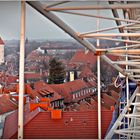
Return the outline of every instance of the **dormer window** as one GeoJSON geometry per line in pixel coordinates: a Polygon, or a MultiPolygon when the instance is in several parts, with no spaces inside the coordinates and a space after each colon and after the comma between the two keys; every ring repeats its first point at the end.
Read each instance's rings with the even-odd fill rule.
{"type": "Polygon", "coordinates": [[[78,92],[80,98],[81,95],[80,92],[78,92]]]}
{"type": "Polygon", "coordinates": [[[81,90],[81,94],[83,97],[83,92],[81,90]]]}
{"type": "Polygon", "coordinates": [[[49,94],[45,95],[45,97],[50,98],[54,97],[54,93],[47,93],[49,94]]]}
{"type": "Polygon", "coordinates": [[[73,94],[73,99],[75,99],[75,94],[73,94]]]}

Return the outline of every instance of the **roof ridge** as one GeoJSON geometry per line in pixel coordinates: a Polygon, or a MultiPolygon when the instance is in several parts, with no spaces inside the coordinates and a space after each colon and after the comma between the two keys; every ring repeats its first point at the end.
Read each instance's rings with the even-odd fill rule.
{"type": "Polygon", "coordinates": [[[0,45],[4,45],[4,42],[0,36],[0,45]]]}

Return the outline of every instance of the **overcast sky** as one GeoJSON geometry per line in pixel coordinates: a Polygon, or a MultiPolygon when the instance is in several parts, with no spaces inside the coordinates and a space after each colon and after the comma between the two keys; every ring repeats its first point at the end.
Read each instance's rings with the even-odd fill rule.
{"type": "MultiPolygon", "coordinates": [[[[69,39],[70,37],[64,32],[51,22],[37,12],[27,4],[26,5],[26,37],[30,39],[48,39],[46,40],[53,39],[69,39]]],[[[20,31],[20,2],[4,2],[0,1],[0,35],[4,40],[15,39],[19,39],[20,31]]],[[[54,13],[59,15],[61,19],[65,20],[66,22],[67,23],[78,32],[83,32],[92,30],[96,30],[96,19],[94,18],[87,18],[69,15],[67,14],[62,14],[54,13]]],[[[100,28],[105,28],[117,25],[114,23],[116,22],[105,20],[101,20],[100,24],[100,28]]],[[[105,11],[100,11],[100,15],[112,17],[112,15],[111,11],[107,10],[105,11]]],[[[87,13],[97,15],[97,11],[86,11],[87,13]]],[[[77,3],[78,7],[80,5],[85,5],[84,1],[79,3],[77,3]]],[[[117,32],[117,30],[112,31],[115,32],[117,32]]],[[[68,5],[71,6],[71,3],[68,5]]],[[[92,4],[90,3],[89,3],[90,5],[92,4]]]]}

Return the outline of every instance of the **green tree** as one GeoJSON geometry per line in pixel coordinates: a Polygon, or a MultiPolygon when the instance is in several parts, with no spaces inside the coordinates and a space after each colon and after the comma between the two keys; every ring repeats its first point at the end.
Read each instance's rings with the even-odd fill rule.
{"type": "Polygon", "coordinates": [[[63,64],[62,65],[62,61],[61,63],[57,58],[52,58],[51,60],[50,58],[49,65],[49,72],[48,83],[51,84],[59,84],[64,83],[64,80],[66,76],[65,68],[63,64]]]}

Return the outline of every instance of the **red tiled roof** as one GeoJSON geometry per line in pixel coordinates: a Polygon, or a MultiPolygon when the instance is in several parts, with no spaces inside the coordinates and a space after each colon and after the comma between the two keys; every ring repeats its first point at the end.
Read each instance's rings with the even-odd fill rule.
{"type": "Polygon", "coordinates": [[[119,97],[119,94],[113,90],[109,91],[111,92],[111,96],[116,99],[120,98],[119,97]]]}
{"type": "Polygon", "coordinates": [[[39,57],[40,52],[39,52],[36,50],[32,51],[29,55],[28,53],[27,60],[34,60],[39,57]]]}
{"type": "MultiPolygon", "coordinates": [[[[105,103],[104,99],[101,98],[101,102],[102,108],[110,110],[111,106],[106,102],[105,103]]],[[[93,98],[97,103],[98,98],[99,97],[95,96],[93,98]]]]}
{"type": "Polygon", "coordinates": [[[0,45],[4,45],[4,43],[1,37],[0,38],[0,45]]]}
{"type": "Polygon", "coordinates": [[[17,81],[18,77],[19,76],[14,75],[10,75],[3,73],[1,73],[0,76],[0,81],[3,82],[7,83],[8,84],[15,83],[17,81]]]}
{"type": "Polygon", "coordinates": [[[64,97],[64,101],[66,102],[70,102],[72,99],[71,94],[70,96],[68,89],[67,91],[67,86],[66,88],[64,84],[51,84],[50,86],[58,93],[63,97],[64,97]]]}
{"type": "Polygon", "coordinates": [[[33,73],[29,72],[27,73],[26,71],[25,75],[25,79],[41,79],[42,75],[39,74],[41,73],[33,73]]]}
{"type": "Polygon", "coordinates": [[[88,66],[84,66],[81,71],[80,75],[78,76],[81,78],[86,77],[90,77],[94,75],[91,70],[88,66]]]}
{"type": "Polygon", "coordinates": [[[17,105],[13,103],[10,99],[10,95],[8,94],[4,94],[0,95],[0,115],[6,113],[17,109],[17,105]]]}
{"type": "Polygon", "coordinates": [[[35,71],[38,67],[38,65],[30,64],[32,65],[26,66],[25,65],[25,69],[28,71],[35,71]]]}
{"type": "Polygon", "coordinates": [[[53,93],[53,97],[50,97],[50,101],[54,101],[57,100],[62,99],[62,96],[55,91],[49,84],[45,84],[45,87],[41,88],[38,90],[36,91],[40,94],[43,95],[43,96],[48,94],[53,93]]]}
{"type": "MultiPolygon", "coordinates": [[[[91,98],[90,104],[94,107],[94,110],[98,110],[98,105],[97,100],[91,98]]],[[[110,110],[110,108],[107,108],[102,102],[101,106],[101,110],[110,110]]],[[[97,96],[96,95],[96,97],[97,97],[97,96]]]]}
{"type": "Polygon", "coordinates": [[[111,59],[113,61],[117,61],[119,58],[119,56],[115,56],[110,54],[107,54],[107,57],[111,59]]]}
{"type": "Polygon", "coordinates": [[[51,87],[61,95],[64,97],[64,101],[69,102],[72,100],[72,94],[71,93],[82,89],[85,88],[87,88],[88,87],[84,81],[80,79],[76,80],[73,81],[69,82],[68,82],[61,84],[54,84],[50,85],[51,87]]]}
{"type": "MultiPolygon", "coordinates": [[[[30,85],[31,84],[25,84],[24,86],[24,90],[26,94],[30,94],[29,95],[32,99],[36,98],[36,96],[40,98],[41,96],[37,91],[32,89],[30,85]]],[[[16,92],[19,93],[19,84],[17,84],[16,87],[16,92]]]]}
{"type": "Polygon", "coordinates": [[[91,110],[91,106],[86,103],[82,102],[80,105],[79,107],[78,105],[78,110],[83,111],[91,110]]]}
{"type": "Polygon", "coordinates": [[[40,53],[39,51],[36,50],[32,51],[29,55],[28,53],[27,60],[28,61],[36,61],[34,60],[38,61],[41,61],[46,60],[44,61],[49,61],[49,56],[45,56],[40,53]]]}
{"type": "Polygon", "coordinates": [[[115,104],[116,102],[117,104],[117,99],[114,99],[114,98],[110,96],[105,93],[102,93],[102,100],[107,104],[110,106],[114,106],[115,104]]]}
{"type": "Polygon", "coordinates": [[[30,93],[28,93],[32,99],[37,98],[35,97],[41,98],[42,97],[36,90],[30,89],[30,93]]]}
{"type": "Polygon", "coordinates": [[[9,75],[8,78],[7,82],[8,81],[10,82],[8,83],[13,83],[17,81],[18,77],[19,76],[15,76],[9,75]]]}
{"type": "Polygon", "coordinates": [[[108,86],[108,91],[114,90],[115,92],[119,93],[121,89],[120,88],[116,88],[114,85],[114,83],[110,84],[108,86]]]}
{"type": "MultiPolygon", "coordinates": [[[[36,89],[32,89],[30,85],[31,84],[25,84],[25,93],[28,94],[29,94],[29,95],[32,99],[36,98],[36,95],[39,99],[40,98],[43,96],[48,94],[49,93],[54,93],[53,98],[52,96],[50,100],[52,101],[60,99],[62,99],[62,96],[60,95],[47,84],[42,81],[38,81],[40,82],[37,82],[33,85],[35,85],[34,88],[36,89]]],[[[16,87],[16,92],[19,93],[19,84],[17,84],[16,87]]]]}
{"type": "MultiPolygon", "coordinates": [[[[74,139],[96,139],[98,138],[97,115],[97,111],[77,111],[75,112],[62,112],[62,118],[58,120],[55,120],[51,119],[51,116],[50,112],[41,112],[36,115],[35,114],[32,118],[31,116],[29,121],[24,127],[24,138],[27,139],[74,139]]],[[[6,118],[5,125],[2,138],[7,138],[5,139],[11,138],[16,139],[17,137],[17,114],[12,115],[14,114],[10,115],[6,118]]],[[[102,138],[104,138],[106,132],[112,119],[112,111],[110,110],[103,110],[101,113],[103,117],[102,118],[102,138]]],[[[26,116],[25,122],[26,121],[27,117],[26,116]]]]}
{"type": "Polygon", "coordinates": [[[43,96],[47,95],[48,94],[53,93],[53,97],[50,98],[51,101],[58,100],[58,99],[62,99],[62,96],[58,94],[58,92],[53,89],[50,85],[42,81],[39,81],[34,83],[34,87],[37,93],[43,96]]]}
{"type": "Polygon", "coordinates": [[[34,83],[34,88],[37,90],[41,88],[45,87],[46,83],[45,82],[41,80],[42,81],[38,81],[34,83]]]}
{"type": "Polygon", "coordinates": [[[96,87],[97,89],[97,79],[94,75],[94,78],[93,76],[89,78],[88,77],[86,83],[88,86],[89,87],[96,87]]]}
{"type": "MultiPolygon", "coordinates": [[[[18,127],[18,120],[17,122],[18,114],[18,110],[15,110],[15,111],[7,116],[6,119],[4,126],[3,136],[1,137],[6,138],[6,137],[9,138],[14,135],[17,131],[18,127]]],[[[29,108],[29,104],[26,104],[24,107],[24,125],[26,124],[32,119],[39,113],[39,110],[37,109],[31,112],[30,112],[29,108]]]]}
{"type": "Polygon", "coordinates": [[[91,98],[90,103],[94,108],[96,111],[98,108],[98,104],[96,100],[95,102],[95,100],[91,98]]]}
{"type": "Polygon", "coordinates": [[[16,86],[14,85],[10,85],[6,86],[1,88],[1,89],[4,94],[9,94],[11,92],[15,92],[16,90],[16,86]]]}
{"type": "Polygon", "coordinates": [[[73,109],[75,109],[79,111],[85,111],[90,110],[94,110],[94,106],[86,101],[83,101],[79,103],[80,104],[73,109]]]}
{"type": "Polygon", "coordinates": [[[93,52],[91,52],[89,51],[86,55],[85,52],[82,50],[78,50],[74,55],[70,61],[70,63],[81,63],[86,64],[91,63],[89,64],[95,65],[96,63],[97,58],[96,57],[93,52]]]}

